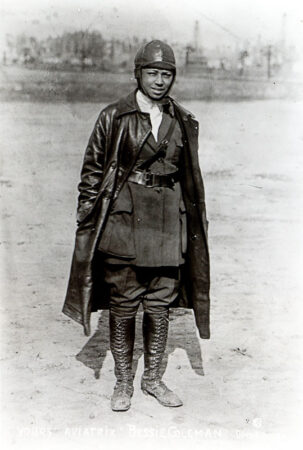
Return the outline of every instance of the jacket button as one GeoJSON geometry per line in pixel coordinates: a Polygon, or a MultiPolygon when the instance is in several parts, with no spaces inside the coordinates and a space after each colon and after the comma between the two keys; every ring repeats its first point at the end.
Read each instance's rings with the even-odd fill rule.
{"type": "Polygon", "coordinates": [[[197,206],[196,202],[192,202],[192,206],[195,207],[197,206]]]}
{"type": "Polygon", "coordinates": [[[115,168],[117,164],[116,161],[113,161],[110,165],[111,168],[115,168]]]}
{"type": "Polygon", "coordinates": [[[197,234],[193,234],[192,236],[191,234],[191,240],[193,240],[193,241],[198,239],[198,235],[197,234]]]}

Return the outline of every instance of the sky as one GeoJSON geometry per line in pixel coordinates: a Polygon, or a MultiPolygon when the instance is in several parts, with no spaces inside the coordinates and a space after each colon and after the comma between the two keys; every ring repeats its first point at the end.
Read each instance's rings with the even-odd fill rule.
{"type": "Polygon", "coordinates": [[[41,38],[58,35],[65,31],[84,30],[99,30],[105,38],[126,38],[135,35],[145,39],[155,38],[166,39],[170,42],[178,42],[187,44],[193,41],[195,21],[199,21],[200,38],[205,47],[215,47],[223,43],[228,45],[237,42],[242,42],[255,40],[259,34],[265,43],[273,43],[281,38],[282,32],[282,14],[286,13],[285,29],[287,41],[298,46],[303,42],[303,1],[295,0],[161,0],[154,1],[146,0],[0,0],[0,21],[1,30],[0,39],[4,40],[6,34],[15,35],[22,32],[41,38]]]}

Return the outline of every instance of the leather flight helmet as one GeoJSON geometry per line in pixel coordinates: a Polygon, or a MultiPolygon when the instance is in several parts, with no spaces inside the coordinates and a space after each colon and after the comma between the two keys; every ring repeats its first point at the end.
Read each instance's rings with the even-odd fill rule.
{"type": "Polygon", "coordinates": [[[176,74],[176,63],[174,53],[171,47],[167,44],[162,41],[158,40],[154,40],[142,46],[138,51],[135,57],[134,64],[135,62],[135,77],[140,80],[141,74],[141,69],[145,67],[155,67],[155,68],[171,70],[176,74]]]}

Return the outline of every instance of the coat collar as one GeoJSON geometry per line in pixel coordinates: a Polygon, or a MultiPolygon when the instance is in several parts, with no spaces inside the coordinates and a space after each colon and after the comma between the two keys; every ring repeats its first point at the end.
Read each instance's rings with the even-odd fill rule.
{"type": "MultiPolygon", "coordinates": [[[[136,99],[136,93],[138,89],[137,88],[125,97],[118,101],[117,106],[117,118],[123,115],[127,114],[131,114],[140,111],[136,99]]],[[[180,105],[171,97],[167,97],[170,104],[169,106],[171,110],[172,115],[174,115],[174,109],[177,109],[181,116],[183,120],[187,121],[189,117],[193,119],[194,117],[192,114],[180,105]]]]}
{"type": "Polygon", "coordinates": [[[130,114],[135,112],[138,111],[138,106],[136,100],[136,95],[137,89],[133,91],[128,95],[119,100],[117,104],[117,117],[120,117],[121,115],[130,114]]]}

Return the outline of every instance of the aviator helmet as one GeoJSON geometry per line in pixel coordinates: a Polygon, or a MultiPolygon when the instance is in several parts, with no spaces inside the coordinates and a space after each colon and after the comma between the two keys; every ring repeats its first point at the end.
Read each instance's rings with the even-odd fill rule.
{"type": "Polygon", "coordinates": [[[154,68],[172,71],[173,75],[173,79],[171,85],[169,89],[170,90],[174,82],[175,77],[176,73],[176,63],[174,53],[171,47],[167,44],[162,41],[158,40],[154,40],[144,45],[137,51],[134,62],[135,66],[134,73],[137,80],[138,86],[144,93],[148,95],[145,91],[142,85],[141,81],[142,73],[141,69],[146,68],[154,68]]]}
{"type": "Polygon", "coordinates": [[[145,67],[153,67],[161,69],[165,69],[173,71],[175,77],[176,69],[176,65],[174,53],[171,47],[167,44],[159,40],[154,40],[142,46],[138,51],[135,57],[134,64],[135,62],[135,77],[138,79],[141,75],[141,69],[145,67]]]}

